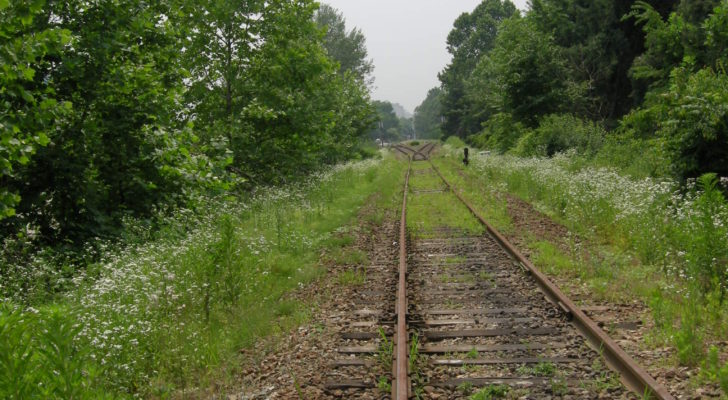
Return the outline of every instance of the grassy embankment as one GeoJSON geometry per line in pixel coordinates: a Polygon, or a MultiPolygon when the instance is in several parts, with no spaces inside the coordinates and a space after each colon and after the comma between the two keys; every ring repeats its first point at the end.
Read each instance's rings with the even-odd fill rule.
{"type": "Polygon", "coordinates": [[[508,232],[510,226],[504,198],[496,193],[510,193],[528,202],[584,240],[565,238],[570,250],[564,251],[557,241],[529,238],[534,262],[546,272],[581,279],[596,297],[618,302],[638,298],[650,307],[655,327],[645,341],[648,346],[670,345],[676,349],[675,364],[701,366],[701,374],[692,381],[696,386],[708,381],[717,381],[728,394],[728,364],[724,361],[728,350],[721,344],[728,331],[728,204],[713,180],[702,179],[686,188],[669,179],[633,178],[609,168],[593,166],[578,156],[558,155],[552,158],[522,158],[505,155],[474,155],[464,177],[458,174],[461,155],[457,141],[451,141],[436,162],[453,181],[467,193],[467,197],[500,229],[508,232]]]}
{"type": "Polygon", "coordinates": [[[350,242],[336,234],[338,229],[352,222],[359,208],[376,192],[395,193],[399,188],[404,166],[399,162],[387,157],[383,160],[372,160],[342,165],[320,174],[300,185],[261,190],[247,199],[229,198],[208,201],[203,212],[180,212],[149,240],[107,250],[100,263],[75,280],[75,287],[52,302],[23,303],[22,298],[4,299],[0,306],[0,398],[103,398],[144,397],[163,398],[182,393],[203,393],[209,387],[235,376],[241,349],[250,346],[262,337],[286,331],[307,319],[312,306],[284,299],[287,293],[326,274],[318,259],[323,251],[343,257],[353,256],[338,250],[350,242]]]}

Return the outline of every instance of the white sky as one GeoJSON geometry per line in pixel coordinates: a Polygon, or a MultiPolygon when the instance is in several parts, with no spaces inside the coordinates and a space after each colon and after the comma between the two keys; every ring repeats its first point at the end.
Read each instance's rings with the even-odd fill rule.
{"type": "MultiPolygon", "coordinates": [[[[456,18],[464,12],[470,12],[479,4],[481,0],[319,0],[340,10],[345,16],[348,29],[359,27],[366,37],[369,56],[375,63],[373,99],[384,100],[402,104],[410,113],[424,100],[429,89],[440,85],[436,75],[450,62],[450,56],[446,49],[446,39],[456,18]]],[[[512,0],[521,10],[525,9],[527,0],[512,0]]]]}

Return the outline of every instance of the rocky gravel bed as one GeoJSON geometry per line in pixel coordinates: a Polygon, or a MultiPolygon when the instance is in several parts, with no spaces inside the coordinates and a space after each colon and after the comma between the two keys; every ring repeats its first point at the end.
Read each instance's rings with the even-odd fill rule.
{"type": "Polygon", "coordinates": [[[368,256],[367,265],[329,265],[330,274],[293,294],[294,298],[311,305],[312,311],[311,319],[295,331],[262,342],[249,351],[243,366],[241,388],[235,388],[225,398],[232,400],[295,399],[387,399],[391,394],[376,387],[382,377],[391,381],[391,366],[387,367],[377,358],[382,341],[379,337],[365,340],[345,339],[344,334],[355,332],[378,332],[380,328],[391,339],[392,325],[388,322],[394,319],[394,295],[399,246],[396,242],[399,230],[393,211],[388,213],[381,225],[373,225],[367,216],[375,212],[371,201],[359,214],[360,225],[352,230],[355,240],[354,248],[365,251],[368,256]],[[363,272],[364,280],[361,284],[344,282],[340,277],[350,271],[363,272]],[[334,384],[361,381],[367,388],[336,388],[334,384]],[[374,348],[375,352],[347,353],[347,348],[358,350],[366,347],[374,348]],[[364,360],[365,365],[346,365],[364,360]]]}
{"type": "Polygon", "coordinates": [[[442,228],[426,233],[426,239],[411,240],[409,258],[409,283],[411,332],[420,338],[421,347],[415,386],[424,398],[465,399],[483,388],[508,385],[508,398],[527,399],[562,398],[567,399],[629,399],[636,398],[620,384],[617,377],[604,366],[598,353],[587,346],[584,340],[556,307],[547,301],[533,280],[519,268],[490,236],[462,236],[457,230],[442,228]]]}

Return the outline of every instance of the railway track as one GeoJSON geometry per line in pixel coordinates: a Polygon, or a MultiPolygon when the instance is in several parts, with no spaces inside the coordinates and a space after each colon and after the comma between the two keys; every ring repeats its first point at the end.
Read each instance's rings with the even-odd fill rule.
{"type": "Polygon", "coordinates": [[[470,398],[505,398],[632,399],[641,398],[674,399],[671,395],[648,375],[572,302],[511,245],[505,238],[484,220],[428,159],[436,144],[428,143],[418,148],[396,145],[392,148],[409,159],[399,226],[399,253],[373,262],[370,271],[375,287],[353,300],[355,306],[347,330],[341,332],[340,359],[332,362],[333,376],[327,386],[328,391],[341,398],[382,399],[432,398],[447,399],[470,398]]]}

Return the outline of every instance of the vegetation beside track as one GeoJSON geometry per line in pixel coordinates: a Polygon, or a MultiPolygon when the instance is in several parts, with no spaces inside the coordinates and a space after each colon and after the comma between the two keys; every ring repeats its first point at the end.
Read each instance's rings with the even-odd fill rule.
{"type": "Polygon", "coordinates": [[[725,362],[726,349],[721,339],[728,335],[727,265],[728,255],[728,205],[714,178],[705,177],[683,190],[675,181],[628,178],[613,169],[584,166],[579,157],[561,154],[551,158],[523,158],[499,155],[473,155],[469,168],[463,169],[460,162],[462,149],[446,145],[443,157],[435,160],[447,177],[469,194],[468,198],[500,229],[508,230],[509,220],[503,194],[510,193],[530,203],[540,211],[567,227],[575,236],[564,239],[570,244],[567,252],[554,241],[530,239],[533,261],[547,272],[582,279],[596,296],[617,302],[637,297],[650,307],[655,327],[646,341],[648,346],[670,345],[676,349],[674,364],[700,367],[702,373],[693,380],[696,385],[713,380],[728,394],[728,366],[725,362]]]}
{"type": "Polygon", "coordinates": [[[139,226],[137,245],[107,249],[94,269],[74,282],[76,288],[57,301],[25,309],[8,299],[4,302],[0,320],[0,363],[8,368],[0,377],[0,398],[86,398],[165,397],[175,393],[201,391],[234,375],[240,350],[252,344],[261,337],[288,330],[308,317],[307,305],[283,299],[286,293],[322,275],[325,271],[318,262],[323,248],[333,257],[356,258],[356,254],[339,251],[348,241],[333,234],[348,223],[372,193],[393,193],[400,185],[402,164],[386,157],[382,160],[371,160],[336,166],[301,185],[261,190],[246,200],[226,199],[208,200],[204,213],[181,212],[165,222],[164,228],[152,235],[139,226]]]}

